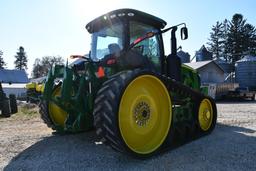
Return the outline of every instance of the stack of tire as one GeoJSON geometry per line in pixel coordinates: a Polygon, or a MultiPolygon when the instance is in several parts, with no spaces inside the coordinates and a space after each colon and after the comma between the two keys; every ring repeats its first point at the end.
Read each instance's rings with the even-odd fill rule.
{"type": "Polygon", "coordinates": [[[17,105],[16,96],[14,94],[10,94],[8,99],[6,96],[2,96],[0,100],[0,107],[1,115],[4,117],[10,117],[11,115],[12,114],[17,113],[18,109],[17,110],[17,105]]]}

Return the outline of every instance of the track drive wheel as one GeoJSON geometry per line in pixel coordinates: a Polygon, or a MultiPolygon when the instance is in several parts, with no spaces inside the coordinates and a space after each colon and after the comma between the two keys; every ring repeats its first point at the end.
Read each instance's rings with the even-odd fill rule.
{"type": "Polygon", "coordinates": [[[209,98],[203,98],[199,104],[198,115],[198,123],[200,132],[204,133],[205,134],[211,133],[214,128],[216,124],[217,116],[217,112],[216,105],[213,99],[209,98]]]}
{"type": "MultiPolygon", "coordinates": [[[[58,106],[52,102],[47,101],[42,99],[39,105],[40,109],[39,111],[43,120],[47,125],[49,127],[53,129],[56,129],[56,126],[61,127],[63,130],[64,128],[66,119],[68,115],[67,113],[58,106]]],[[[57,85],[54,90],[52,96],[55,97],[59,96],[61,92],[61,85],[57,85]]]]}
{"type": "Polygon", "coordinates": [[[97,130],[96,132],[104,143],[121,152],[127,152],[138,157],[145,157],[150,156],[155,153],[160,149],[168,134],[171,124],[172,117],[171,102],[168,91],[162,81],[154,73],[140,70],[135,70],[133,71],[126,71],[116,74],[103,84],[102,88],[98,92],[95,102],[94,115],[95,125],[97,130]]]}

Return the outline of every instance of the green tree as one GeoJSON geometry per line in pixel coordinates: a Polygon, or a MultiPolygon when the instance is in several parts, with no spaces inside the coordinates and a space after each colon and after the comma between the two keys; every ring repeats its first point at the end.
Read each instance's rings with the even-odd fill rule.
{"type": "Polygon", "coordinates": [[[0,49],[0,69],[4,69],[4,66],[6,66],[6,62],[5,64],[3,57],[2,58],[3,54],[3,53],[0,49]]]}
{"type": "Polygon", "coordinates": [[[243,55],[247,52],[248,48],[246,44],[245,34],[244,30],[245,30],[246,21],[241,14],[235,14],[232,19],[230,23],[229,21],[229,30],[227,40],[226,49],[227,47],[227,52],[229,57],[229,61],[233,63],[233,65],[236,61],[241,59],[243,55]]]}
{"type": "Polygon", "coordinates": [[[64,61],[62,57],[58,56],[46,56],[41,59],[37,58],[36,57],[34,64],[33,63],[32,76],[33,78],[37,78],[39,77],[46,76],[50,68],[54,65],[63,65],[64,63],[64,61]]]}
{"type": "Polygon", "coordinates": [[[23,70],[27,69],[27,58],[24,48],[21,46],[20,46],[17,53],[16,54],[15,59],[16,57],[15,63],[14,61],[15,67],[16,69],[23,70]]]}
{"type": "Polygon", "coordinates": [[[43,67],[41,64],[41,60],[38,58],[36,58],[34,64],[33,65],[32,74],[32,78],[38,78],[44,76],[42,75],[43,67]]]}
{"type": "Polygon", "coordinates": [[[248,54],[256,55],[256,30],[254,26],[250,24],[246,24],[243,29],[245,30],[243,30],[244,34],[244,39],[245,39],[244,41],[246,49],[247,47],[248,54]]]}
{"type": "Polygon", "coordinates": [[[229,60],[228,55],[227,56],[228,52],[226,46],[227,46],[227,42],[229,30],[229,22],[226,18],[222,23],[223,27],[222,28],[223,33],[222,34],[222,40],[224,41],[223,44],[223,51],[222,56],[226,62],[229,60]]]}
{"type": "Polygon", "coordinates": [[[256,55],[256,27],[248,23],[247,22],[244,18],[242,14],[234,14],[231,21],[228,21],[226,18],[222,23],[218,22],[212,27],[212,31],[210,34],[209,42],[208,43],[209,47],[208,49],[213,53],[213,57],[216,58],[223,57],[226,61],[230,62],[234,65],[236,61],[241,59],[244,55],[251,54],[256,55]]]}
{"type": "Polygon", "coordinates": [[[218,59],[223,55],[224,50],[224,46],[225,40],[222,38],[224,38],[223,31],[223,24],[221,22],[217,21],[216,23],[217,24],[212,26],[212,32],[210,32],[210,38],[208,40],[210,41],[207,44],[209,45],[208,50],[213,53],[213,58],[218,59]]]}

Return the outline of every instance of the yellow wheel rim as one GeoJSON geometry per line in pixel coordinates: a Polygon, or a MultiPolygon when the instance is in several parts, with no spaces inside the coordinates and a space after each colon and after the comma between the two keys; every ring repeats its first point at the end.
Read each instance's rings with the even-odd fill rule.
{"type": "MultiPolygon", "coordinates": [[[[50,117],[55,124],[60,126],[64,127],[65,122],[68,114],[58,106],[52,102],[49,102],[48,106],[49,114],[50,117]]],[[[55,97],[60,95],[61,91],[61,86],[58,86],[54,91],[52,96],[55,97]]]]}
{"type": "Polygon", "coordinates": [[[123,139],[127,146],[133,151],[140,154],[148,154],[154,151],[161,146],[167,135],[170,127],[172,115],[171,110],[171,101],[167,90],[165,86],[157,77],[150,75],[142,75],[133,80],[127,87],[123,94],[120,102],[118,118],[119,124],[119,128],[123,139]]]}
{"type": "Polygon", "coordinates": [[[213,110],[211,102],[207,99],[203,99],[205,100],[201,101],[199,108],[199,111],[198,118],[200,126],[203,131],[206,131],[211,127],[213,119],[213,110]]]}

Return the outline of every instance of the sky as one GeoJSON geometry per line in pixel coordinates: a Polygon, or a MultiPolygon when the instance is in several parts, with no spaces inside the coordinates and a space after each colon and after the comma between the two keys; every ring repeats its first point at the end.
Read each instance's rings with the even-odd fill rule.
{"type": "MultiPolygon", "coordinates": [[[[90,49],[90,35],[85,28],[86,24],[95,18],[110,11],[121,8],[131,8],[143,11],[159,17],[163,19],[167,22],[167,27],[184,22],[186,23],[189,31],[189,38],[184,41],[178,40],[178,46],[181,45],[183,50],[194,56],[196,50],[200,49],[202,45],[207,43],[212,26],[218,21],[222,21],[226,19],[230,20],[235,13],[241,13],[247,20],[247,22],[256,26],[256,16],[255,14],[256,0],[153,0],[61,0],[0,0],[0,48],[3,52],[3,57],[8,69],[13,69],[16,52],[20,46],[24,46],[28,61],[28,68],[27,72],[30,76],[35,59],[45,56],[61,56],[66,60],[71,54],[87,54],[90,49]]],[[[165,51],[167,55],[170,53],[170,32],[164,35],[165,51]]]]}

